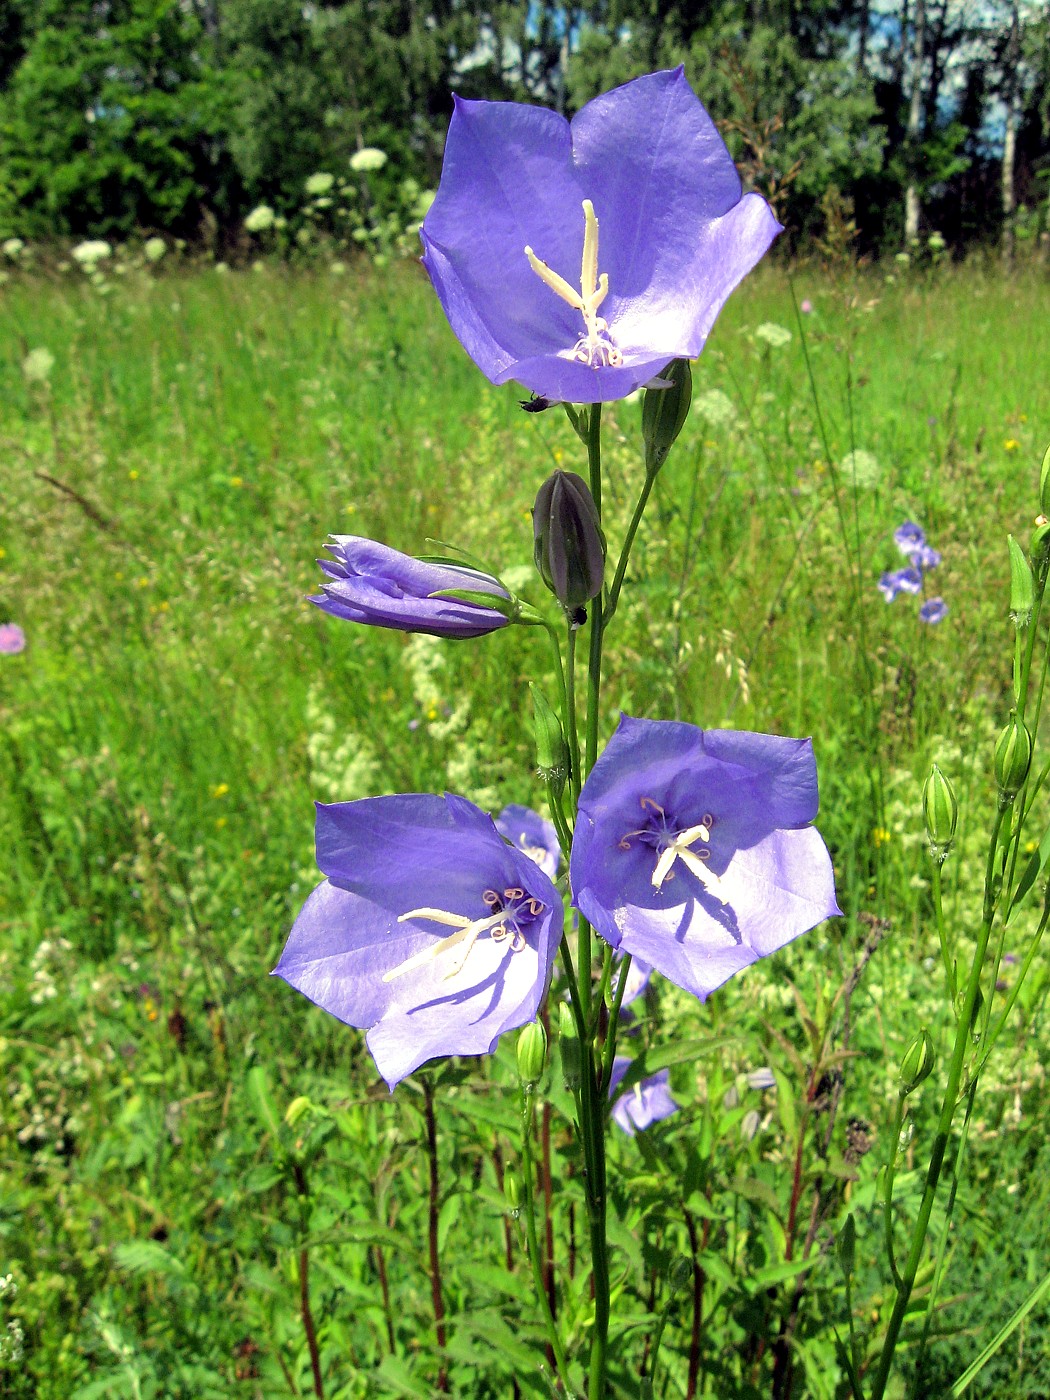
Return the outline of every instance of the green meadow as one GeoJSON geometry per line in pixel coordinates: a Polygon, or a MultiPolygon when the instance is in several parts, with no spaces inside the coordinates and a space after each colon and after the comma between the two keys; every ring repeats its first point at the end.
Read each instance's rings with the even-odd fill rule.
{"type": "MultiPolygon", "coordinates": [[[[432,1397],[440,1373],[465,1400],[552,1395],[519,1220],[505,1192],[521,1150],[512,1036],[489,1061],[441,1061],[388,1095],[357,1033],[268,976],[315,874],[312,801],[449,789],[495,812],[510,801],[539,806],[528,682],[551,683],[540,629],[511,628],[468,644],[353,627],[309,605],[326,535],[363,534],[414,553],[432,538],[465,548],[541,607],[548,599],[531,570],[533,497],[554,466],[584,471],[585,452],[561,408],[523,414],[515,388],[493,389],[460,351],[420,268],[404,263],[373,270],[128,268],[101,291],[77,273],[17,276],[0,289],[0,621],[22,625],[28,645],[0,668],[0,1397],[432,1397]],[[433,1255],[439,1256],[444,1319],[435,1327],[433,1255]]],[[[634,1021],[635,1045],[669,1062],[679,1115],[610,1149],[614,1308],[624,1340],[610,1370],[614,1395],[634,1398],[652,1310],[665,1315],[663,1395],[768,1396],[777,1348],[791,1351],[793,1395],[835,1400],[850,1393],[835,1344],[852,1310],[860,1356],[873,1355],[891,1303],[877,1174],[895,1156],[901,1250],[928,1158],[940,1071],[912,1096],[899,1152],[891,1141],[900,1057],[923,1026],[944,1057],[952,1024],[941,988],[920,789],[935,760],[960,795],[960,838],[945,868],[945,909],[963,947],[974,936],[995,799],[991,747],[1011,708],[1010,533],[1026,547],[1038,510],[1039,463],[1050,438],[1046,347],[1050,282],[1035,272],[969,268],[762,269],[731,298],[694,373],[693,412],[657,483],[607,643],[603,739],[626,713],[814,738],[821,779],[820,829],[833,855],[843,916],[751,968],[701,1005],[663,982],[634,1021]],[[916,596],[884,602],[876,580],[902,563],[892,531],[910,518],[944,557],[926,583],[949,607],[943,622],[923,625],[916,596]],[[833,1239],[851,1210],[858,1235],[849,1303],[833,1239]],[[746,1076],[768,1065],[777,1086],[757,1089],[746,1076]]],[[[893,1395],[942,1395],[1047,1272],[1050,1169],[1045,960],[1036,962],[980,1085],[943,1250],[946,1189],[939,1198],[917,1300],[937,1294],[930,1327],[906,1329],[893,1395]]],[[[557,1304],[571,1347],[586,1345],[589,1298],[568,1099],[555,1061],[543,1087],[550,1239],[567,1283],[557,1304]]],[[[1050,1395],[1050,1310],[1043,1301],[978,1374],[966,1394],[1001,1397],[1050,1395]]],[[[641,478],[639,404],[605,410],[606,533],[621,539],[641,478]]],[[[1037,923],[1036,899],[1009,927],[1005,952],[1021,957],[1037,923]]],[[[995,996],[1005,999],[1017,965],[1006,960],[995,996]]]]}

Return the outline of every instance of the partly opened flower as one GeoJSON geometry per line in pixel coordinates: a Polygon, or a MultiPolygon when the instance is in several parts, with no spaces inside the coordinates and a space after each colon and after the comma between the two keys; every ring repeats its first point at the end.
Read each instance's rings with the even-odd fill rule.
{"type": "Polygon", "coordinates": [[[573,902],[607,943],[642,960],[702,1000],[741,968],[776,950],[826,918],[838,914],[830,858],[819,834],[810,826],[818,810],[816,768],[810,741],[726,730],[705,731],[686,723],[623,718],[616,732],[584,784],[570,862],[573,902]]]}
{"type": "Polygon", "coordinates": [[[390,1088],[432,1057],[491,1053],[502,1033],[533,1020],[545,993],[562,929],[562,899],[538,864],[502,840],[489,817],[462,797],[409,794],[317,807],[317,861],[327,879],[308,897],[274,972],[343,1022],[366,1030],[369,1050],[390,1088]]]}
{"type": "Polygon", "coordinates": [[[679,68],[639,78],[589,102],[569,123],[555,112],[523,104],[457,100],[447,139],[440,188],[421,229],[426,266],[454,331],[481,370],[497,385],[513,379],[546,399],[582,403],[621,399],[652,378],[673,359],[698,356],[727,296],[764,253],[781,227],[761,196],[742,193],[740,180],[724,143],[679,68]]]}
{"type": "MultiPolygon", "coordinates": [[[[612,1118],[623,1131],[631,1136],[678,1111],[679,1106],[671,1096],[669,1089],[669,1071],[665,1069],[636,1083],[615,1099],[611,1112],[612,1118]]],[[[614,1094],[632,1062],[628,1056],[617,1056],[614,1060],[610,1082],[610,1096],[614,1094]]]]}
{"type": "Polygon", "coordinates": [[[520,804],[507,804],[495,819],[495,825],[500,834],[539,865],[546,875],[553,881],[557,873],[561,855],[561,849],[556,830],[553,824],[528,807],[520,804]]]}
{"type": "Polygon", "coordinates": [[[462,565],[419,560],[364,537],[336,535],[327,546],[334,560],[318,560],[329,581],[322,584],[322,594],[309,599],[323,610],[335,616],[376,626],[455,638],[473,638],[507,625],[513,605],[507,590],[493,577],[462,565]]]}

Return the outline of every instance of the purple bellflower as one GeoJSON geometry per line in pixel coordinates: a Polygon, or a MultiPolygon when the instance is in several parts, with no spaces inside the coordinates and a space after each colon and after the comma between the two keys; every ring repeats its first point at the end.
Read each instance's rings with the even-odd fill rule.
{"type": "Polygon", "coordinates": [[[422,561],[364,537],[335,535],[326,546],[335,558],[317,561],[329,580],[322,584],[322,593],[309,600],[333,616],[380,627],[454,638],[474,638],[507,625],[514,603],[505,588],[493,577],[463,565],[422,561]],[[444,596],[452,592],[472,595],[468,598],[444,596]],[[491,606],[481,599],[491,595],[491,606]]]}
{"type": "Polygon", "coordinates": [[[496,385],[513,379],[548,401],[588,403],[621,399],[656,376],[672,359],[698,356],[728,295],[764,254],[781,227],[760,195],[745,193],[726,146],[679,68],[635,79],[591,101],[569,122],[555,112],[529,105],[456,99],[437,196],[422,225],[423,261],[455,333],[481,371],[496,385]]]}
{"type": "Polygon", "coordinates": [[[925,545],[926,541],[925,533],[919,525],[911,521],[904,521],[894,532],[893,538],[898,548],[903,555],[910,557],[915,550],[925,545]]]}
{"type": "Polygon", "coordinates": [[[652,721],[625,716],[583,786],[570,863],[573,903],[612,947],[640,958],[702,1001],[737,971],[783,946],[824,919],[838,914],[830,857],[820,836],[810,825],[818,811],[816,768],[810,741],[726,730],[708,730],[675,721],[652,721]]]}
{"type": "MultiPolygon", "coordinates": [[[[656,1122],[667,1118],[679,1110],[679,1106],[671,1096],[669,1089],[669,1071],[665,1069],[638,1082],[616,1098],[612,1105],[611,1116],[620,1128],[630,1136],[656,1122]]],[[[614,1094],[632,1062],[628,1056],[617,1056],[614,1060],[610,1081],[610,1097],[614,1094]]]]}
{"type": "Polygon", "coordinates": [[[942,598],[937,597],[926,600],[919,609],[919,620],[927,624],[933,625],[942,621],[946,616],[949,610],[942,598]]]}
{"type": "Polygon", "coordinates": [[[916,594],[922,589],[922,576],[919,570],[913,567],[909,567],[899,570],[885,573],[879,578],[877,586],[888,604],[893,601],[900,592],[916,594]]]}
{"type": "Polygon", "coordinates": [[[525,805],[508,804],[495,819],[496,830],[517,848],[537,863],[551,881],[556,877],[561,857],[561,849],[556,830],[553,824],[525,805]]]}
{"type": "Polygon", "coordinates": [[[941,562],[942,557],[941,553],[925,543],[911,551],[910,558],[913,566],[923,573],[938,566],[941,562]]]}
{"type": "Polygon", "coordinates": [[[14,655],[22,652],[26,646],[26,637],[24,631],[18,624],[12,623],[0,624],[0,654],[14,655]]]}
{"type": "Polygon", "coordinates": [[[297,919],[274,972],[338,1019],[367,1031],[366,1042],[378,1069],[390,1088],[434,1057],[491,1053],[502,1033],[534,1020],[546,992],[563,922],[562,899],[537,863],[502,840],[489,816],[462,797],[408,794],[317,806],[317,862],[327,879],[312,892],[297,919]]]}

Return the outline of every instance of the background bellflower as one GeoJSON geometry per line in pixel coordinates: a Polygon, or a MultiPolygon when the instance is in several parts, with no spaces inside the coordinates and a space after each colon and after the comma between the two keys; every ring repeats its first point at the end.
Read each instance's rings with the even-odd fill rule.
{"type": "MultiPolygon", "coordinates": [[[[630,1136],[649,1127],[653,1123],[665,1119],[678,1111],[679,1106],[669,1092],[669,1071],[665,1069],[640,1081],[616,1098],[612,1106],[611,1116],[620,1128],[630,1136]]],[[[632,1062],[628,1056],[616,1056],[612,1068],[609,1090],[612,1097],[632,1062]]]]}
{"type": "Polygon", "coordinates": [[[495,826],[499,833],[538,864],[551,881],[556,877],[561,856],[560,844],[554,824],[529,807],[519,804],[507,804],[495,819],[495,826]]]}
{"type": "Polygon", "coordinates": [[[570,864],[573,903],[610,945],[641,959],[701,1000],[740,969],[780,948],[827,917],[838,914],[830,858],[819,834],[809,825],[819,809],[815,762],[810,741],[726,730],[705,731],[686,723],[633,719],[626,715],[583,786],[570,864]]]}
{"type": "Polygon", "coordinates": [[[474,638],[507,625],[512,599],[495,578],[464,566],[419,560],[370,539],[336,534],[326,546],[335,558],[317,561],[329,580],[322,585],[322,594],[309,600],[333,616],[381,627],[454,638],[474,638]],[[467,600],[436,596],[451,590],[492,596],[492,607],[478,599],[467,600]]]}
{"type": "Polygon", "coordinates": [[[652,378],[673,359],[698,356],[729,293],[765,253],[781,226],[758,194],[743,195],[739,176],[718,132],[679,68],[641,77],[592,100],[569,122],[551,110],[514,103],[456,100],[437,196],[422,225],[423,260],[454,331],[483,373],[497,385],[512,379],[549,400],[588,403],[622,398],[652,378]]]}
{"type": "Polygon", "coordinates": [[[461,797],[407,794],[317,807],[317,862],[327,879],[311,894],[296,921],[274,973],[342,1021],[367,1031],[366,1041],[380,1073],[391,1089],[425,1061],[441,1056],[491,1053],[502,1033],[534,1020],[545,992],[562,929],[562,899],[537,863],[501,839],[490,817],[461,797]]]}

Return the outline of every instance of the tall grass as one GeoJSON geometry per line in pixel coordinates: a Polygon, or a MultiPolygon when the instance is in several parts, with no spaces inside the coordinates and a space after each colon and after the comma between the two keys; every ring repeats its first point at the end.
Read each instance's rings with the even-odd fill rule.
{"type": "MultiPolygon", "coordinates": [[[[359,1039],[266,978],[313,875],[311,800],[450,787],[491,806],[536,801],[525,682],[547,675],[542,643],[514,631],[460,647],[352,629],[306,604],[327,533],[362,533],[415,552],[428,537],[453,542],[522,579],[531,557],[530,503],[554,462],[578,470],[581,448],[560,410],[523,415],[513,389],[493,390],[462,355],[415,266],[344,275],[285,271],[131,274],[106,297],[85,283],[25,279],[2,289],[0,616],[26,628],[27,651],[0,659],[0,962],[3,977],[0,1261],[18,1286],[0,1304],[25,1332],[23,1361],[0,1349],[0,1385],[9,1396],[279,1394],[313,1384],[296,1262],[308,1245],[326,1395],[430,1395],[433,1340],[422,1218],[427,1174],[423,1105],[410,1088],[389,1103],[359,1039]],[[43,345],[56,357],[47,383],[23,375],[24,356],[43,345]]],[[[774,1258],[776,1229],[757,1212],[782,1185],[793,1126],[806,1098],[807,1032],[876,928],[883,940],[852,999],[858,1062],[846,1061],[844,1112],[877,1141],[892,1069],[918,1024],[939,1014],[928,971],[935,953],[917,795],[931,757],[952,769],[968,816],[991,798],[986,745],[1009,705],[1005,532],[1028,535],[1035,468],[1049,435],[1043,350],[1050,284],[957,270],[903,280],[809,268],[756,275],[730,302],[695,373],[694,414],[659,482],[608,648],[609,733],[618,710],[815,737],[822,780],[822,817],[848,917],[697,1007],[666,988],[641,1025],[646,1039],[721,1037],[718,1055],[674,1070],[683,1103],[683,1203],[646,1199],[645,1146],[623,1146],[614,1236],[637,1294],[658,1290],[715,1185],[743,1181],[733,1219],[707,1223],[710,1322],[701,1372],[720,1394],[761,1385],[781,1280],[744,1296],[718,1260],[774,1258]],[[922,627],[911,598],[884,604],[875,580],[899,562],[891,532],[905,517],[919,521],[945,558],[932,580],[951,610],[938,627],[922,627]],[[769,1062],[785,1075],[776,1096],[740,1097],[740,1073],[769,1062]],[[770,322],[793,333],[781,346],[755,333],[770,322]],[[757,1136],[739,1135],[750,1106],[761,1110],[757,1136]]],[[[511,1072],[499,1056],[483,1076],[449,1066],[439,1103],[442,1243],[457,1395],[541,1394],[526,1269],[499,1191],[515,1128],[498,1088],[511,1072]]],[[[1019,1220],[996,1262],[959,1250],[955,1291],[1008,1292],[1024,1271],[1045,1268],[1042,981],[1035,979],[1014,1041],[997,1056],[961,1205],[971,1222],[1019,1220]]],[[[821,1320],[840,1286],[830,1256],[819,1256],[814,1308],[799,1328],[809,1394],[834,1394],[835,1353],[821,1320]]],[[[621,530],[638,475],[636,404],[609,412],[607,521],[621,530]]],[[[1027,1395],[1025,1377],[1050,1375],[1037,1316],[983,1393],[1027,1395]]],[[[960,1305],[937,1325],[972,1332],[932,1355],[969,1357],[1001,1323],[960,1305]]],[[[841,1156],[855,1211],[871,1206],[879,1151],[841,1156]]],[[[980,881],[964,837],[949,898],[962,921],[980,881]]],[[[669,1395],[684,1394],[690,1320],[673,1311],[669,1395]]],[[[577,1195],[569,1180],[553,1205],[560,1250],[567,1247],[577,1195]]],[[[879,1313],[880,1281],[873,1263],[862,1280],[867,1307],[879,1313]]]]}

